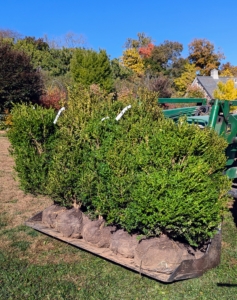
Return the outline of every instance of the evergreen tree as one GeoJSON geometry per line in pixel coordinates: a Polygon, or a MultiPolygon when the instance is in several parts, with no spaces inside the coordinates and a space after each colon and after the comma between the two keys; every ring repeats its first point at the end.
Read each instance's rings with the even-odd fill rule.
{"type": "Polygon", "coordinates": [[[88,50],[79,48],[75,50],[75,51],[71,61],[71,72],[74,80],[79,83],[83,84],[85,86],[89,86],[93,84],[97,84],[106,91],[110,92],[113,84],[112,73],[110,62],[105,50],[101,50],[97,52],[93,50],[88,50]]]}
{"type": "Polygon", "coordinates": [[[30,58],[32,63],[35,68],[39,68],[47,72],[48,75],[56,77],[58,76],[62,76],[66,75],[69,71],[70,67],[70,62],[74,49],[70,48],[64,48],[58,49],[54,48],[50,48],[48,43],[43,40],[42,38],[36,39],[33,37],[25,37],[24,39],[20,39],[14,44],[14,48],[25,52],[30,58]]]}

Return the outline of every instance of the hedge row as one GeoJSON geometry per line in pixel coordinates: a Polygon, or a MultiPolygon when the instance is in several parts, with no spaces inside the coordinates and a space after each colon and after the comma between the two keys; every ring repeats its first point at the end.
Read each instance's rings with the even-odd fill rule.
{"type": "Polygon", "coordinates": [[[135,232],[142,235],[155,236],[163,232],[174,238],[182,238],[192,245],[198,245],[213,235],[221,220],[223,209],[227,200],[226,194],[230,187],[230,181],[223,174],[226,159],[225,154],[226,142],[213,131],[207,128],[201,131],[196,125],[189,125],[182,119],[177,125],[171,119],[165,119],[157,103],[156,95],[142,91],[139,99],[127,99],[123,103],[91,94],[86,89],[71,89],[65,112],[60,116],[57,125],[53,125],[55,112],[38,107],[35,110],[26,105],[16,106],[13,111],[13,127],[8,134],[13,146],[12,152],[16,160],[16,166],[22,186],[26,191],[45,193],[49,194],[57,204],[70,207],[76,202],[92,217],[103,216],[108,224],[115,224],[131,233],[135,232]],[[129,104],[131,106],[118,121],[114,118],[129,104]]]}

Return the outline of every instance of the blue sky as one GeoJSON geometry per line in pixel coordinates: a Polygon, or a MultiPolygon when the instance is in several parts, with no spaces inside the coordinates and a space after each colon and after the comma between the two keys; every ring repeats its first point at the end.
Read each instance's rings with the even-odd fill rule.
{"type": "Polygon", "coordinates": [[[0,29],[10,29],[18,32],[25,36],[34,36],[37,38],[42,37],[46,34],[51,39],[63,36],[68,32],[72,32],[83,35],[87,42],[87,47],[97,50],[100,48],[105,49],[111,58],[118,57],[122,55],[124,43],[128,37],[135,38],[138,32],[144,32],[154,40],[157,45],[161,43],[165,40],[176,41],[182,43],[184,47],[183,55],[185,58],[188,54],[188,44],[195,38],[205,38],[211,41],[215,46],[216,51],[219,49],[225,54],[226,58],[223,62],[229,61],[232,65],[237,65],[237,0],[200,0],[196,1],[184,0],[165,0],[161,1],[157,0],[143,1],[125,0],[115,1],[102,0],[98,1],[92,0],[0,0],[1,7],[0,16],[0,29]]]}

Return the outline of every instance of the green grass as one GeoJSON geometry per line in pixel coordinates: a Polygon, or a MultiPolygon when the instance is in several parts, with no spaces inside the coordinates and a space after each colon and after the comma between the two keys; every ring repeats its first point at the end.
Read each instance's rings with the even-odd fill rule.
{"type": "Polygon", "coordinates": [[[15,250],[17,251],[19,249],[21,251],[26,251],[29,246],[30,246],[30,242],[22,240],[23,241],[18,241],[14,242],[9,246],[17,248],[19,248],[15,250]]]}
{"type": "MultiPolygon", "coordinates": [[[[1,229],[6,226],[8,225],[8,217],[6,213],[4,212],[3,211],[0,215],[0,229],[1,229]]],[[[1,230],[0,232],[1,234],[1,230]]]]}
{"type": "Polygon", "coordinates": [[[106,261],[93,255],[48,237],[22,225],[15,228],[0,227],[0,239],[8,242],[5,246],[0,242],[0,299],[106,299],[160,299],[164,300],[203,299],[216,299],[231,300],[237,299],[237,229],[230,212],[226,214],[223,226],[223,243],[221,264],[216,268],[209,271],[199,278],[176,282],[171,284],[165,284],[140,275],[124,268],[106,261]],[[36,241],[38,245],[34,248],[31,247],[36,241]]]}

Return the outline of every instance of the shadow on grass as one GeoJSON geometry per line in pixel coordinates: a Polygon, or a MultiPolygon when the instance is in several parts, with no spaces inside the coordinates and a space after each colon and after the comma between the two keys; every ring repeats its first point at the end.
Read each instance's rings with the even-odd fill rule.
{"type": "Polygon", "coordinates": [[[222,287],[237,287],[237,284],[221,283],[217,283],[217,286],[222,287]]]}

